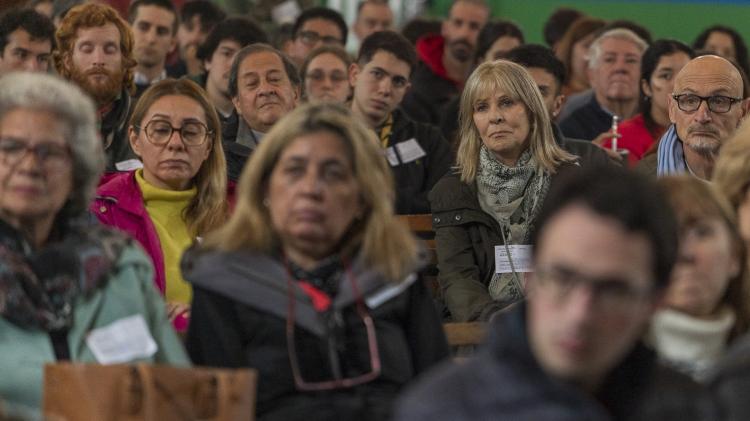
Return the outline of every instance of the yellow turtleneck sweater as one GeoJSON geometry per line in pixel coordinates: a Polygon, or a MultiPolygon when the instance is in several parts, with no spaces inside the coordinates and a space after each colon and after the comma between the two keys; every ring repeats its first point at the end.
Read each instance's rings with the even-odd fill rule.
{"type": "Polygon", "coordinates": [[[152,221],[160,241],[163,257],[166,289],[165,290],[165,298],[167,302],[190,304],[192,292],[191,286],[183,279],[180,269],[180,259],[185,249],[193,243],[193,236],[189,233],[187,225],[183,217],[183,211],[197,193],[196,187],[183,191],[165,190],[149,184],[143,177],[142,168],[136,171],[136,180],[141,190],[146,210],[152,221]]]}

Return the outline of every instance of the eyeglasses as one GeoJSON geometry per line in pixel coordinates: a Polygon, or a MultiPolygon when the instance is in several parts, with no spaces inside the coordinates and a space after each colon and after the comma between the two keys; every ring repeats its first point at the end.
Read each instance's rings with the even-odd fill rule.
{"type": "Polygon", "coordinates": [[[313,45],[321,41],[325,44],[330,45],[343,44],[342,40],[336,37],[332,36],[322,36],[316,32],[312,31],[301,31],[298,35],[302,42],[308,45],[313,45]]]}
{"type": "Polygon", "coordinates": [[[595,304],[604,311],[621,312],[627,311],[640,304],[652,293],[653,288],[637,288],[623,280],[613,279],[593,279],[569,269],[557,267],[553,268],[539,269],[535,272],[535,279],[539,287],[552,295],[557,302],[562,302],[569,298],[573,290],[584,287],[590,290],[595,304]]]}
{"type": "Polygon", "coordinates": [[[710,111],[716,113],[724,113],[729,112],[733,104],[741,101],[743,99],[719,95],[708,96],[706,97],[693,94],[673,94],[672,98],[677,102],[678,108],[684,112],[693,112],[699,109],[702,102],[705,101],[710,111]]]}
{"type": "Polygon", "coordinates": [[[11,166],[17,165],[26,155],[30,151],[45,169],[58,169],[69,163],[70,157],[70,148],[66,145],[64,146],[47,142],[38,143],[34,145],[30,145],[24,140],[13,138],[0,138],[0,157],[4,164],[11,166]]]}
{"type": "MultiPolygon", "coordinates": [[[[144,131],[147,139],[156,146],[163,146],[167,144],[175,131],[179,132],[180,137],[186,146],[200,146],[205,142],[209,135],[213,134],[213,131],[209,131],[207,126],[201,122],[193,121],[185,122],[178,128],[171,125],[171,123],[165,120],[152,120],[146,124],[144,131]]],[[[140,126],[135,125],[136,130],[141,130],[140,126]]]]}
{"type": "Polygon", "coordinates": [[[326,73],[320,70],[315,70],[306,74],[306,78],[315,82],[321,82],[327,78],[333,83],[336,84],[341,83],[347,80],[347,76],[344,72],[334,71],[326,75],[326,73]]]}
{"type": "Polygon", "coordinates": [[[300,391],[320,391],[352,387],[373,381],[381,375],[381,363],[373,320],[367,311],[356,282],[350,271],[350,267],[346,265],[346,277],[350,280],[356,300],[357,313],[365,326],[370,360],[370,371],[354,377],[344,378],[341,372],[342,366],[338,350],[331,348],[330,342],[328,351],[332,369],[333,379],[325,381],[309,382],[303,379],[295,342],[295,297],[291,272],[287,266],[288,307],[286,323],[286,336],[289,359],[296,388],[300,391]]]}

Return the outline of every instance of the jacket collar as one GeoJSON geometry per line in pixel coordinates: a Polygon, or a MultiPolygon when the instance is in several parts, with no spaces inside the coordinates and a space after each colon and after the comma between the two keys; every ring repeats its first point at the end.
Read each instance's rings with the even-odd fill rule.
{"type": "MultiPolygon", "coordinates": [[[[655,376],[658,364],[655,352],[645,346],[642,342],[638,341],[622,361],[607,374],[594,398],[601,405],[617,419],[628,419],[628,415],[637,408],[643,394],[655,376]]],[[[527,332],[526,315],[527,307],[526,303],[520,303],[508,313],[493,322],[488,338],[488,347],[494,359],[506,359],[510,353],[513,360],[519,362],[536,377],[544,380],[549,387],[562,390],[567,389],[566,394],[573,393],[584,400],[587,395],[572,385],[564,383],[548,375],[543,371],[530,348],[527,332]]]]}
{"type": "MultiPolygon", "coordinates": [[[[272,314],[284,320],[287,316],[290,292],[288,280],[290,276],[282,263],[271,256],[246,250],[231,252],[203,251],[193,247],[186,252],[182,260],[182,269],[185,279],[192,284],[238,301],[255,309],[272,314]]],[[[416,275],[411,275],[399,283],[393,283],[376,271],[367,269],[362,258],[356,258],[341,281],[338,294],[333,299],[332,306],[336,309],[341,309],[355,303],[357,296],[352,286],[352,280],[356,283],[360,294],[370,308],[375,308],[403,290],[417,280],[416,275]]],[[[326,330],[323,319],[317,315],[310,298],[296,282],[292,282],[292,295],[295,301],[295,323],[315,335],[323,336],[326,330]]]]}
{"type": "Polygon", "coordinates": [[[135,179],[135,171],[129,171],[115,174],[104,184],[97,189],[97,198],[99,199],[112,201],[117,203],[118,208],[136,215],[144,215],[146,211],[143,202],[142,194],[135,179]]]}

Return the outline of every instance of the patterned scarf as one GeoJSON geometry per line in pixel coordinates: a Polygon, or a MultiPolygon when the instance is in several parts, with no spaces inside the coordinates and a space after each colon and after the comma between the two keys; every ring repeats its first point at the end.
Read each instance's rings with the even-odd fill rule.
{"type": "Polygon", "coordinates": [[[674,124],[670,126],[659,142],[657,152],[657,176],[660,177],[670,175],[682,174],[688,171],[684,158],[683,145],[677,135],[674,124]]]}
{"type": "Polygon", "coordinates": [[[0,220],[0,315],[7,320],[25,329],[39,329],[50,332],[69,328],[72,323],[75,300],[80,296],[88,297],[95,291],[105,285],[121,253],[131,240],[116,231],[81,221],[73,221],[60,237],[61,241],[52,241],[39,250],[32,250],[19,231],[0,220]]]}
{"type": "Polygon", "coordinates": [[[550,175],[544,171],[538,171],[536,163],[531,153],[528,149],[522,153],[515,167],[508,167],[498,161],[486,147],[482,146],[480,152],[480,164],[477,179],[477,184],[480,207],[497,221],[501,227],[506,227],[510,229],[511,235],[507,242],[514,244],[526,244],[529,238],[529,234],[550,184],[550,175]]]}
{"type": "MultiPolygon", "coordinates": [[[[477,178],[477,184],[480,207],[497,221],[501,228],[506,244],[527,244],[536,218],[550,185],[550,177],[547,172],[538,170],[532,155],[528,149],[522,153],[515,167],[508,167],[498,161],[490,151],[482,146],[480,153],[480,166],[477,178]]],[[[500,303],[503,307],[522,300],[524,296],[522,284],[517,275],[512,273],[495,273],[488,286],[488,291],[493,300],[500,303]]]]}

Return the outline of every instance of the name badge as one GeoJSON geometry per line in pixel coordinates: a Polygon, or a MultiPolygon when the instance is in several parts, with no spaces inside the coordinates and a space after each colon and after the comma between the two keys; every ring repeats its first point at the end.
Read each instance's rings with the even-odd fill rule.
{"type": "Polygon", "coordinates": [[[143,167],[142,161],[135,159],[130,159],[128,160],[122,161],[115,163],[115,168],[119,171],[129,171],[139,169],[143,167]]]}
{"type": "Polygon", "coordinates": [[[508,245],[506,250],[506,245],[495,246],[495,273],[512,273],[514,268],[516,273],[529,272],[533,272],[531,255],[532,247],[531,245],[508,245]]]}
{"type": "Polygon", "coordinates": [[[412,138],[404,142],[401,142],[395,145],[396,148],[401,159],[404,164],[411,162],[426,156],[426,152],[422,148],[416,140],[417,139],[412,138]]]}
{"type": "Polygon", "coordinates": [[[91,330],[86,338],[86,344],[100,364],[110,364],[125,363],[140,358],[147,358],[156,353],[158,347],[153,338],[142,315],[138,314],[120,319],[106,326],[91,330]]]}

